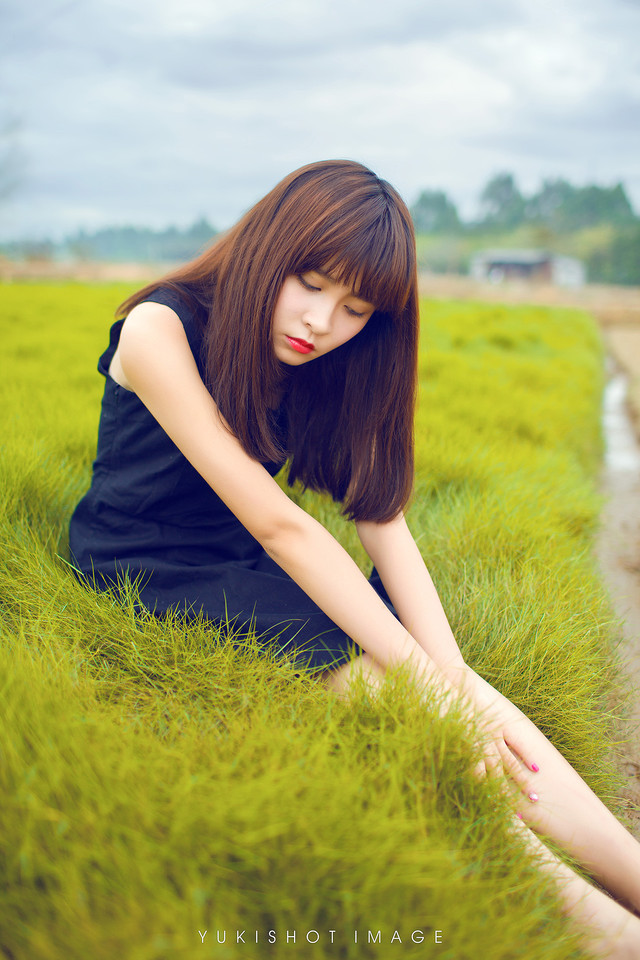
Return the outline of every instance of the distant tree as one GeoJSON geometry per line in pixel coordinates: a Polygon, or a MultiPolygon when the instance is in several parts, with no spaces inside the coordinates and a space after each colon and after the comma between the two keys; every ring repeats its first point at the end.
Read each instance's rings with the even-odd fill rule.
{"type": "Polygon", "coordinates": [[[202,217],[189,228],[185,231],[184,235],[185,239],[199,247],[204,247],[210,243],[217,231],[208,221],[205,217],[202,217]]]}
{"type": "Polygon", "coordinates": [[[640,286],[640,219],[636,218],[635,222],[618,228],[610,242],[605,246],[592,252],[587,259],[587,264],[590,278],[592,282],[640,286]]]}
{"type": "Polygon", "coordinates": [[[619,183],[609,188],[594,185],[590,185],[576,190],[573,199],[565,213],[565,229],[578,229],[605,223],[616,225],[631,224],[636,217],[622,184],[619,183]]]}
{"type": "Polygon", "coordinates": [[[416,232],[437,233],[458,232],[461,228],[461,224],[455,204],[449,199],[445,192],[437,190],[426,190],[421,193],[416,202],[410,209],[416,232]]]}
{"type": "Polygon", "coordinates": [[[142,262],[168,262],[189,260],[199,253],[215,236],[216,230],[206,219],[202,218],[184,231],[172,226],[160,231],[133,226],[107,227],[91,233],[81,230],[66,239],[65,244],[66,250],[73,256],[79,259],[101,260],[115,262],[131,261],[142,262]]]}
{"type": "Polygon", "coordinates": [[[495,175],[485,186],[481,195],[481,221],[484,226],[509,229],[518,226],[524,220],[525,203],[512,174],[506,172],[495,175]]]}
{"type": "Polygon", "coordinates": [[[525,218],[535,223],[544,224],[552,228],[558,229],[563,217],[563,211],[572,205],[576,188],[567,181],[561,178],[544,180],[540,189],[525,202],[525,218]]]}
{"type": "Polygon", "coordinates": [[[544,181],[541,189],[526,202],[526,218],[534,222],[543,223],[558,232],[568,232],[602,224],[611,224],[617,226],[632,224],[636,218],[633,209],[622,184],[619,183],[612,187],[589,185],[579,188],[562,179],[544,181]]]}

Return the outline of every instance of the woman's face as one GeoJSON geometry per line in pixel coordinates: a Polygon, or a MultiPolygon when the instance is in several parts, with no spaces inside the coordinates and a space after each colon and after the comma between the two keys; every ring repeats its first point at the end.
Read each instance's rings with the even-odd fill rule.
{"type": "Polygon", "coordinates": [[[337,283],[321,270],[313,270],[300,275],[288,276],[284,282],[275,306],[272,327],[272,341],[275,355],[281,362],[294,366],[299,366],[327,353],[351,339],[365,326],[375,309],[374,305],[358,297],[349,288],[337,283]]]}

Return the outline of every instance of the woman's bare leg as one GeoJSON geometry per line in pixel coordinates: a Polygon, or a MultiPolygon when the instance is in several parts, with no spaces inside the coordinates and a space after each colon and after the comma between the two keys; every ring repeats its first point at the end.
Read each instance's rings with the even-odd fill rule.
{"type": "Polygon", "coordinates": [[[527,824],[553,840],[615,896],[640,914],[640,845],[593,792],[561,754],[527,717],[503,696],[494,691],[500,701],[501,715],[508,718],[507,732],[511,734],[516,753],[534,760],[540,769],[536,774],[523,769],[525,787],[519,811],[527,824]],[[528,794],[540,798],[532,802],[528,794]]]}
{"type": "Polygon", "coordinates": [[[588,931],[588,947],[605,960],[640,960],[640,920],[603,892],[587,882],[553,854],[522,822],[517,821],[516,827],[522,831],[527,845],[543,871],[551,875],[556,881],[560,898],[566,915],[580,924],[581,929],[588,931]]]}
{"type": "MultiPolygon", "coordinates": [[[[610,960],[640,960],[640,921],[608,896],[588,883],[562,862],[528,829],[525,823],[538,828],[552,838],[615,894],[640,911],[640,846],[624,828],[534,724],[505,698],[501,698],[518,729],[518,742],[525,744],[530,755],[533,748],[540,771],[531,775],[531,792],[540,798],[534,802],[525,796],[521,808],[523,820],[515,823],[524,832],[528,844],[544,871],[552,874],[558,883],[559,893],[568,915],[593,931],[589,945],[610,960]]],[[[377,690],[385,677],[385,669],[366,653],[357,660],[321,674],[321,682],[344,698],[348,697],[351,684],[360,676],[377,690]]]]}
{"type": "Polygon", "coordinates": [[[351,684],[357,676],[362,676],[371,687],[378,690],[385,676],[385,669],[366,652],[351,662],[343,664],[339,667],[333,668],[322,673],[319,678],[328,688],[334,690],[341,698],[347,698],[351,684]]]}

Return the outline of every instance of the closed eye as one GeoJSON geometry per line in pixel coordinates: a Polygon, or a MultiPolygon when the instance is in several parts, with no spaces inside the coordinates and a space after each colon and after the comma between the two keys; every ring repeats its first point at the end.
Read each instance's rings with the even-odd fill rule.
{"type": "Polygon", "coordinates": [[[366,311],[360,312],[356,311],[352,308],[346,306],[345,308],[348,314],[356,318],[361,318],[365,316],[366,311]]]}
{"type": "Polygon", "coordinates": [[[321,288],[312,285],[306,281],[302,275],[297,275],[297,279],[299,282],[305,289],[314,291],[319,292],[321,288]]]}

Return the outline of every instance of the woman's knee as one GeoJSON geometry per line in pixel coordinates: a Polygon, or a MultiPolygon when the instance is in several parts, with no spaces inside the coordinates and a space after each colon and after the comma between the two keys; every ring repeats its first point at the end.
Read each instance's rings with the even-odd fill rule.
{"type": "Polygon", "coordinates": [[[362,677],[367,684],[375,688],[379,687],[385,675],[384,667],[380,664],[369,654],[365,652],[354,660],[323,672],[319,678],[327,687],[341,693],[347,692],[351,684],[355,682],[357,678],[362,677]]]}

